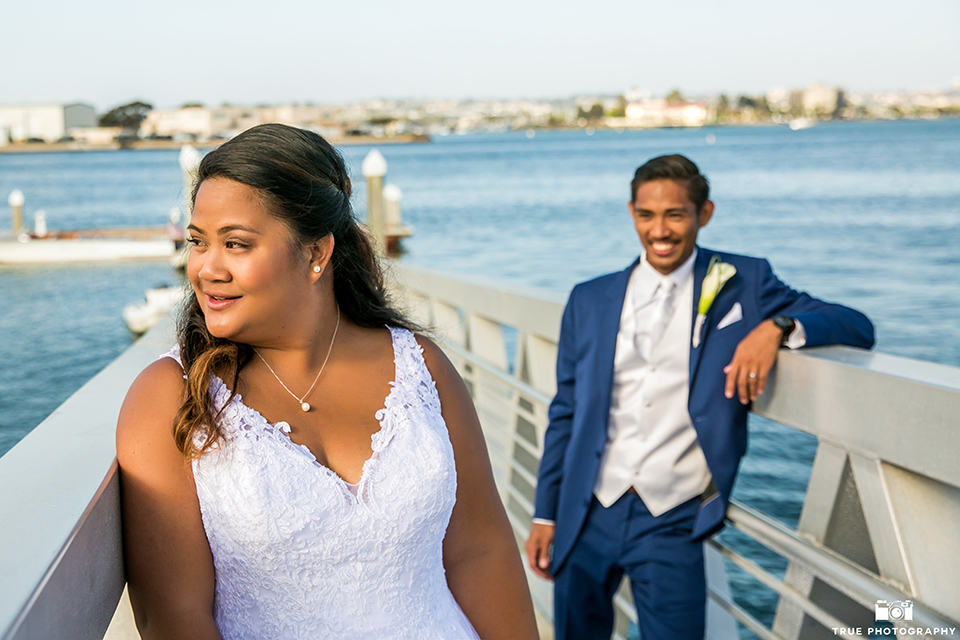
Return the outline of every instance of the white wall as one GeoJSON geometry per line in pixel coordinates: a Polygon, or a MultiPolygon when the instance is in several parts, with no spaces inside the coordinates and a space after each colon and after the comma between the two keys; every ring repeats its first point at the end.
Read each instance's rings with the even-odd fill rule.
{"type": "Polygon", "coordinates": [[[96,126],[96,115],[92,106],[81,104],[40,104],[36,105],[20,105],[0,106],[0,136],[6,140],[6,136],[1,135],[5,129],[13,142],[21,142],[31,138],[38,138],[48,142],[55,142],[64,137],[68,127],[96,126]]]}

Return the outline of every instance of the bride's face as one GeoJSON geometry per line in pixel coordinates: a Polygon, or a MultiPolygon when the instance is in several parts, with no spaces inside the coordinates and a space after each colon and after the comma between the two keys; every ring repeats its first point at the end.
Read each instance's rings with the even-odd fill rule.
{"type": "Polygon", "coordinates": [[[308,256],[295,240],[287,224],[266,212],[256,189],[228,179],[212,178],[204,181],[198,190],[191,222],[188,227],[191,249],[187,267],[187,273],[205,317],[208,330],[214,336],[254,345],[269,343],[279,338],[290,316],[301,309],[304,298],[309,294],[311,282],[308,256]]]}

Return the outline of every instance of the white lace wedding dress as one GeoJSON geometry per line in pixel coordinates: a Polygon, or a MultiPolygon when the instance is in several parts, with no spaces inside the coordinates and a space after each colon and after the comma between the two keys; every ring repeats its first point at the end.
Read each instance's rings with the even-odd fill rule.
{"type": "MultiPolygon", "coordinates": [[[[382,428],[372,438],[372,455],[364,465],[359,483],[351,486],[317,461],[306,447],[291,442],[287,423],[271,424],[236,395],[219,418],[227,439],[216,449],[200,457],[193,466],[203,523],[216,567],[215,619],[223,640],[316,640],[328,638],[359,639],[459,640],[479,638],[449,591],[442,562],[442,543],[455,500],[456,476],[453,455],[435,386],[412,333],[391,328],[396,375],[384,407],[376,415],[382,428]]],[[[229,389],[216,377],[210,389],[218,409],[229,399],[229,389]]],[[[165,355],[180,361],[178,348],[165,355]]]]}

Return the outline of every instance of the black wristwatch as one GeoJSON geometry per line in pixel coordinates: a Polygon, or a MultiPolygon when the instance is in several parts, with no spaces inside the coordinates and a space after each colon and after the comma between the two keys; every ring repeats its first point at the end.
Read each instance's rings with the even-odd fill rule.
{"type": "Polygon", "coordinates": [[[782,337],[781,344],[785,344],[796,327],[796,320],[787,316],[781,315],[772,318],[773,323],[782,330],[782,337]]]}

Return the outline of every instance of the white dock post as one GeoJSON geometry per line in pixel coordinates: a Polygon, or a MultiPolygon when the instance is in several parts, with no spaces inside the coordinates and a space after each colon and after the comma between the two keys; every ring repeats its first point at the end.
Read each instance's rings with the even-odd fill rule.
{"type": "Polygon", "coordinates": [[[197,182],[198,175],[198,170],[201,159],[199,152],[189,144],[185,144],[181,148],[179,156],[179,162],[182,172],[184,191],[184,200],[185,204],[184,209],[185,214],[184,219],[184,227],[189,224],[192,214],[192,194],[197,182]]]}
{"type": "Polygon", "coordinates": [[[368,224],[377,254],[381,256],[385,254],[384,223],[383,198],[383,181],[387,171],[387,162],[377,149],[373,149],[367,155],[362,164],[362,173],[367,181],[368,193],[368,224]]]}
{"type": "Polygon", "coordinates": [[[388,184],[383,187],[382,191],[385,225],[385,231],[389,234],[389,230],[399,229],[402,224],[402,214],[401,210],[402,192],[400,188],[393,184],[388,184]]]}
{"type": "Polygon", "coordinates": [[[48,232],[46,221],[46,216],[45,211],[40,210],[35,213],[34,220],[34,235],[39,238],[43,238],[47,236],[48,232]]]}
{"type": "Polygon", "coordinates": [[[11,230],[13,235],[16,235],[22,227],[22,211],[25,200],[23,192],[19,189],[15,189],[9,194],[8,203],[11,207],[12,217],[12,226],[11,230]]]}

